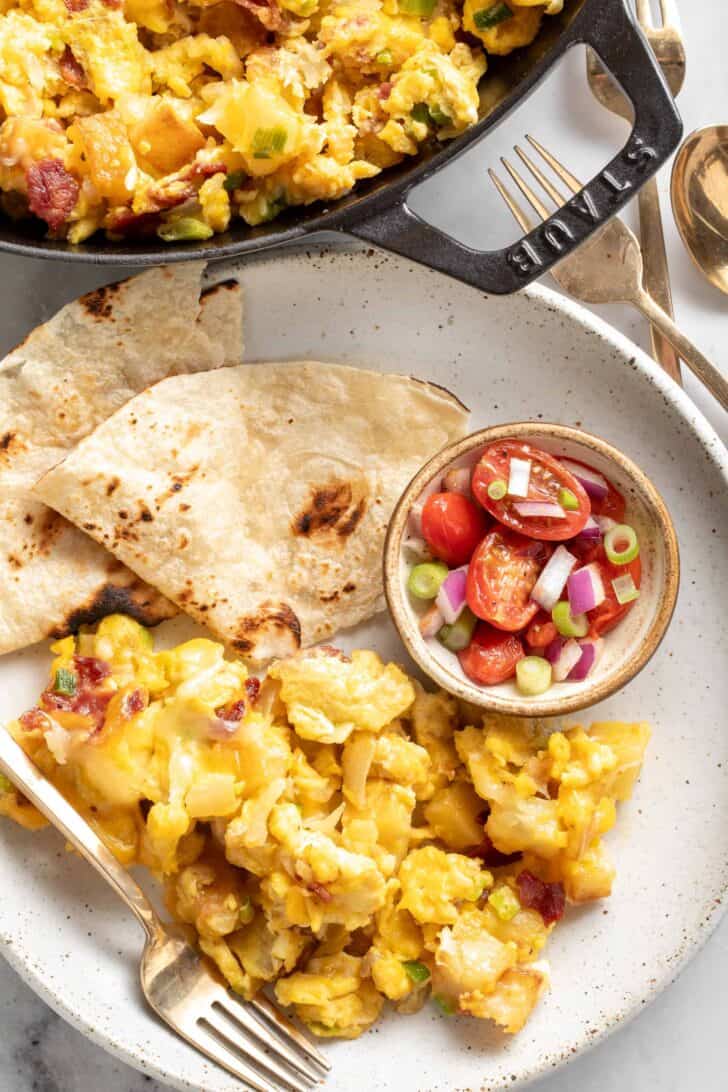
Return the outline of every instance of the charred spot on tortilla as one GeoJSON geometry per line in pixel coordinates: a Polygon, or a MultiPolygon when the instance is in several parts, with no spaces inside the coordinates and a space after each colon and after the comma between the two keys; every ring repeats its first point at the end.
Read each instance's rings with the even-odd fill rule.
{"type": "Polygon", "coordinates": [[[112,477],[107,484],[105,492],[107,496],[111,496],[113,494],[120,484],[120,479],[117,477],[112,477]]]}
{"type": "Polygon", "coordinates": [[[453,392],[441,384],[436,383],[430,380],[424,380],[415,376],[409,376],[411,380],[421,385],[429,388],[433,388],[442,392],[450,399],[467,413],[471,412],[469,407],[453,392]]]}
{"type": "Polygon", "coordinates": [[[35,535],[38,545],[38,553],[42,555],[47,556],[56,540],[69,525],[67,521],[62,516],[50,509],[45,509],[42,514],[42,522],[35,535]]]}
{"type": "Polygon", "coordinates": [[[149,586],[139,581],[127,586],[120,586],[110,583],[101,588],[91,600],[71,611],[65,620],[54,627],[49,633],[50,638],[58,639],[77,632],[83,625],[94,625],[107,615],[118,613],[128,615],[144,626],[154,626],[175,614],[175,607],[149,586]]]}
{"type": "Polygon", "coordinates": [[[113,320],[113,299],[120,289],[120,283],[114,283],[93,290],[80,297],[81,305],[87,313],[97,320],[113,320]]]}
{"type": "Polygon", "coordinates": [[[299,618],[287,603],[272,603],[268,601],[263,603],[255,613],[243,617],[239,622],[237,629],[237,635],[231,642],[232,647],[243,654],[253,654],[259,658],[268,658],[267,644],[271,640],[275,649],[269,656],[291,654],[299,649],[301,644],[301,628],[299,618]]]}
{"type": "Polygon", "coordinates": [[[27,513],[24,517],[24,522],[28,525],[32,525],[34,521],[33,515],[31,513],[27,513]]]}
{"type": "MultiPolygon", "coordinates": [[[[200,295],[200,301],[201,309],[208,302],[218,294],[224,291],[236,291],[239,286],[239,282],[235,278],[231,278],[204,289],[200,295]]],[[[201,322],[201,316],[198,316],[197,322],[201,322]]]]}
{"type": "Polygon", "coordinates": [[[152,522],[154,518],[153,514],[148,507],[144,502],[139,502],[139,519],[143,522],[152,522]]]}
{"type": "Polygon", "coordinates": [[[9,449],[15,438],[16,433],[8,431],[0,439],[0,451],[6,451],[9,449]]]}
{"type": "MultiPolygon", "coordinates": [[[[309,498],[292,523],[292,529],[295,534],[312,538],[316,536],[328,536],[334,533],[341,538],[346,538],[355,530],[366,511],[367,503],[365,494],[355,500],[355,490],[350,481],[333,481],[324,485],[311,486],[309,498]]],[[[358,483],[358,492],[365,493],[366,483],[358,483]]]]}

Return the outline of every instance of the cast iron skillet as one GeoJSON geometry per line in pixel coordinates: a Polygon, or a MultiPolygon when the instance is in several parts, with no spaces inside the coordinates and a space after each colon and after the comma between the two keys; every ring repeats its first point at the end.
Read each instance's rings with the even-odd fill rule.
{"type": "Polygon", "coordinates": [[[196,245],[166,245],[159,242],[111,243],[100,235],[77,247],[43,238],[44,226],[36,221],[0,221],[0,250],[33,257],[113,265],[144,266],[199,258],[211,260],[254,252],[326,230],[357,237],[431,267],[490,293],[509,294],[530,283],[571,251],[631,199],[642,184],[663,164],[680,140],[682,126],[671,97],[648,46],[632,19],[627,0],[567,0],[562,16],[546,19],[547,26],[532,47],[505,58],[491,58],[481,93],[480,122],[454,141],[425,148],[419,157],[387,170],[329,207],[290,208],[277,221],[251,229],[238,219],[228,232],[196,245]],[[635,106],[635,124],[625,147],[587,186],[562,209],[513,247],[487,252],[474,250],[446,235],[416,216],[406,204],[410,190],[476,143],[529,95],[551,67],[576,43],[589,43],[619,82],[635,106]]]}

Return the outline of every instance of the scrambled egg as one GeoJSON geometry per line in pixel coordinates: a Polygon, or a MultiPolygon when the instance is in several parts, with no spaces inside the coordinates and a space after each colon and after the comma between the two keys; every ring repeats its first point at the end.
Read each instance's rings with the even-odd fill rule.
{"type": "Polygon", "coordinates": [[[489,53],[502,55],[533,41],[544,17],[562,10],[559,0],[273,0],[0,0],[0,194],[5,212],[15,218],[31,214],[44,219],[53,235],[77,244],[102,229],[111,239],[155,234],[167,241],[202,239],[226,230],[232,216],[254,225],[272,219],[286,206],[338,199],[357,183],[416,153],[425,141],[452,138],[477,121],[480,83],[489,53]]]}
{"type": "MultiPolygon", "coordinates": [[[[198,639],[156,653],[149,633],[126,616],[107,617],[96,630],[56,642],[49,684],[36,706],[8,727],[18,742],[85,817],[123,864],[143,863],[162,879],[170,912],[197,932],[200,946],[238,993],[248,999],[266,985],[319,1036],[357,1037],[376,1020],[386,1002],[413,1013],[431,996],[443,1010],[493,1020],[509,1034],[521,1029],[549,981],[542,951],[567,900],[576,904],[610,895],[614,872],[601,841],[615,820],[615,804],[630,797],[650,733],[645,724],[599,723],[588,729],[478,714],[444,693],[427,693],[395,666],[364,650],[348,657],[333,649],[312,650],[275,664],[262,684],[212,640],[198,639]]],[[[32,830],[44,825],[40,814],[4,779],[0,784],[0,811],[32,830]]]]}

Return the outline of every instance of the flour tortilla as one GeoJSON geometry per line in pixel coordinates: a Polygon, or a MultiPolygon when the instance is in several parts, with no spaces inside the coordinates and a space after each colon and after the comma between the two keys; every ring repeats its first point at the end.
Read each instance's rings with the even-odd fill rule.
{"type": "Polygon", "coordinates": [[[176,613],[175,607],[77,529],[40,503],[30,492],[35,481],[108,416],[144,388],[170,374],[212,369],[241,362],[242,349],[240,286],[234,281],[203,292],[200,281],[205,264],[196,263],[152,270],[133,279],[96,290],[71,303],[34,331],[0,363],[0,654],[51,636],[63,635],[114,610],[126,611],[150,625],[176,613]]]}
{"type": "Polygon", "coordinates": [[[246,365],[206,375],[188,375],[167,379],[128,403],[39,481],[35,494],[90,534],[139,575],[246,658],[259,663],[297,651],[365,619],[383,608],[382,551],[387,525],[395,502],[419,466],[448,442],[464,434],[468,413],[449,392],[416,380],[329,364],[309,362],[246,365]]]}

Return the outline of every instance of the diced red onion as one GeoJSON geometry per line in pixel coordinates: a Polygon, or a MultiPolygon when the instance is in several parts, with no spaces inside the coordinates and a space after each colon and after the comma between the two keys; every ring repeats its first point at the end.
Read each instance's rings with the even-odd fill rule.
{"type": "Polygon", "coordinates": [[[407,529],[408,537],[419,538],[423,538],[422,525],[422,516],[424,505],[424,500],[420,500],[413,504],[409,512],[407,529]]]}
{"type": "Polygon", "coordinates": [[[545,648],[544,653],[545,657],[552,665],[557,662],[565,645],[568,642],[566,638],[558,636],[545,648]]]}
{"type": "Polygon", "coordinates": [[[431,552],[426,542],[423,538],[409,535],[402,540],[402,548],[409,554],[421,560],[427,560],[431,558],[431,552]]]}
{"type": "Polygon", "coordinates": [[[561,463],[580,483],[589,496],[597,500],[602,500],[607,497],[609,489],[606,479],[600,474],[592,469],[573,462],[567,458],[559,458],[561,463]]]}
{"type": "Polygon", "coordinates": [[[597,525],[602,535],[605,535],[610,530],[617,525],[616,521],[610,517],[597,515],[595,518],[597,525]]]}
{"type": "Polygon", "coordinates": [[[594,517],[589,516],[587,522],[577,538],[585,543],[596,543],[601,539],[603,534],[597,521],[594,517]]]}
{"type": "Polygon", "coordinates": [[[515,457],[511,457],[509,464],[508,496],[513,496],[527,498],[532,464],[531,460],[525,460],[515,457]]]}
{"type": "Polygon", "coordinates": [[[577,563],[577,558],[568,551],[563,545],[559,545],[542,571],[531,593],[531,598],[545,610],[550,612],[559,600],[570,573],[577,563]]]}
{"type": "Polygon", "coordinates": [[[579,642],[579,646],[581,650],[581,656],[579,660],[569,673],[568,677],[570,680],[581,681],[587,678],[598,662],[603,651],[604,641],[600,638],[595,639],[586,639],[579,642]]]}
{"type": "Polygon", "coordinates": [[[593,563],[578,570],[570,575],[567,582],[568,596],[571,614],[574,616],[586,613],[594,609],[604,602],[606,594],[598,564],[593,563]]]}
{"type": "Polygon", "coordinates": [[[566,518],[566,511],[558,504],[546,501],[522,501],[513,503],[513,507],[519,515],[525,518],[543,518],[562,519],[566,518]]]}
{"type": "Polygon", "coordinates": [[[552,662],[552,677],[554,681],[561,682],[568,678],[572,670],[580,660],[582,655],[582,651],[576,640],[570,639],[563,645],[557,659],[552,662]]]}
{"type": "Polygon", "coordinates": [[[468,569],[467,565],[451,571],[440,586],[435,602],[447,625],[452,625],[457,621],[466,604],[466,585],[468,569]]]}
{"type": "Polygon", "coordinates": [[[421,635],[425,638],[431,638],[435,637],[445,623],[443,616],[436,604],[432,604],[429,608],[421,617],[419,621],[419,628],[421,635]]]}
{"type": "Polygon", "coordinates": [[[465,467],[459,467],[455,468],[451,468],[445,475],[442,482],[443,491],[459,493],[465,496],[471,496],[471,472],[469,468],[465,467]]]}

